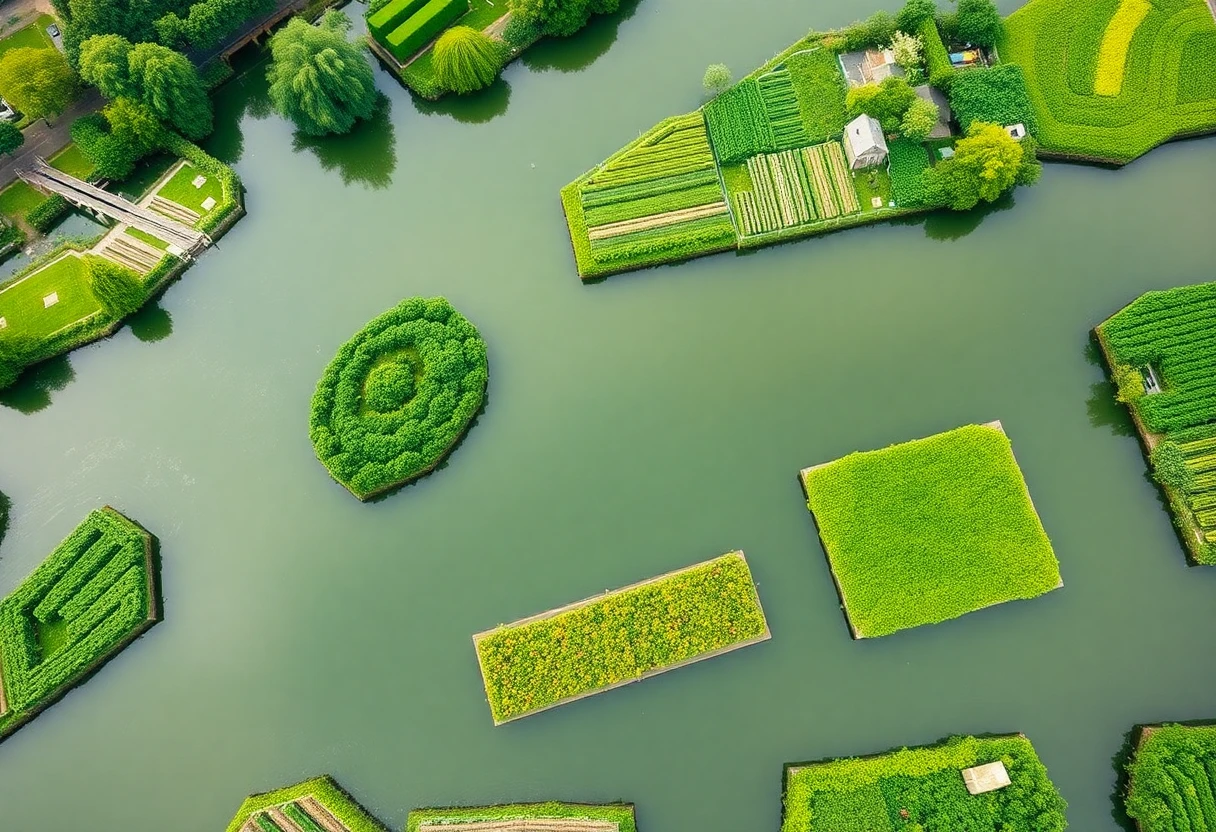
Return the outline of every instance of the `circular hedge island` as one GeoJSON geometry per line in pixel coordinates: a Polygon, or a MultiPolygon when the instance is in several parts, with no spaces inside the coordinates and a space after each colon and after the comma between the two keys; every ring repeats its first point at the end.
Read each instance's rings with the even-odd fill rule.
{"type": "Polygon", "coordinates": [[[458,443],[483,404],[488,376],[487,351],[478,331],[443,298],[409,298],[373,320],[343,345],[320,379],[311,405],[310,434],[317,456],[334,478],[363,501],[428,474],[437,466],[458,443]]]}

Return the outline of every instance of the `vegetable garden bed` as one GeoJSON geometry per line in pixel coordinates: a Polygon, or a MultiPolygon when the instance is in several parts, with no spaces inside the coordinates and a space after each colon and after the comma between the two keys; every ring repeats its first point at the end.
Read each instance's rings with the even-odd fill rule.
{"type": "Polygon", "coordinates": [[[1179,830],[1200,830],[1216,828],[1216,800],[1213,796],[1216,785],[1216,724],[1196,725],[1171,724],[1140,726],[1132,757],[1127,767],[1129,778],[1124,803],[1128,816],[1135,822],[1139,832],[1175,832],[1179,830]]]}
{"type": "Polygon", "coordinates": [[[227,832],[240,832],[282,830],[301,830],[305,832],[388,832],[388,828],[370,814],[330,776],[324,775],[279,790],[253,795],[245,799],[236,815],[227,827],[227,832]]]}
{"type": "Polygon", "coordinates": [[[434,832],[440,830],[490,832],[497,830],[525,830],[529,821],[557,832],[636,832],[634,804],[584,804],[553,802],[499,805],[480,807],[438,808],[417,809],[409,813],[405,832],[434,832]]]}

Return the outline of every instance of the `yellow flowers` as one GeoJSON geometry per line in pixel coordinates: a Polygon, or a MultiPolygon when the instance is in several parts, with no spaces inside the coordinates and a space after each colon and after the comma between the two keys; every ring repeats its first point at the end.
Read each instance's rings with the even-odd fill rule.
{"type": "Polygon", "coordinates": [[[1099,52],[1093,93],[1104,96],[1117,96],[1122,90],[1126,64],[1132,38],[1152,7],[1148,0],[1121,0],[1120,5],[1105,31],[1099,52]]]}

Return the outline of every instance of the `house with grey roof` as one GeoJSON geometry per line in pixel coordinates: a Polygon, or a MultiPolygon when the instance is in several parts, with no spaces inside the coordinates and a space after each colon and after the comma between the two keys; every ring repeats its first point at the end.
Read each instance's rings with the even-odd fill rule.
{"type": "Polygon", "coordinates": [[[936,105],[938,109],[938,119],[927,138],[931,139],[948,138],[953,134],[950,126],[953,116],[947,97],[939,90],[928,85],[921,85],[913,89],[919,97],[936,105]]]}
{"type": "Polygon", "coordinates": [[[883,164],[888,158],[888,148],[879,121],[864,113],[847,124],[844,133],[844,143],[847,159],[852,170],[858,170],[883,164]]]}
{"type": "Polygon", "coordinates": [[[868,49],[870,50],[842,53],[838,59],[841,67],[850,86],[859,86],[870,83],[877,83],[889,77],[903,77],[906,73],[895,61],[894,55],[891,49],[868,49]]]}

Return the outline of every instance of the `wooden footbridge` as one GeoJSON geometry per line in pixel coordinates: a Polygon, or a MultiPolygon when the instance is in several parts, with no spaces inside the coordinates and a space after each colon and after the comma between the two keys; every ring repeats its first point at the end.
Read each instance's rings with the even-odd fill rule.
{"type": "Polygon", "coordinates": [[[194,257],[212,243],[210,238],[201,232],[148,208],[137,205],[120,196],[85,182],[50,166],[42,158],[36,158],[32,166],[19,170],[18,175],[30,185],[47,192],[61,195],[71,204],[105,216],[149,234],[180,249],[186,257],[194,257]]]}

